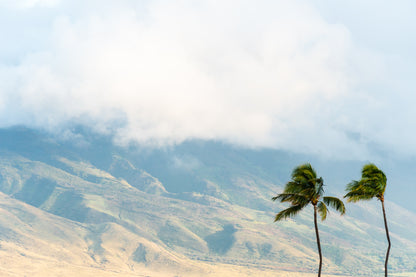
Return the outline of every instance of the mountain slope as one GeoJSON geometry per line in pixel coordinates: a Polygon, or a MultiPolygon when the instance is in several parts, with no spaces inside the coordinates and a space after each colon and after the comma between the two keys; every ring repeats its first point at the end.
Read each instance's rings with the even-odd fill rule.
{"type": "MultiPolygon", "coordinates": [[[[206,275],[220,265],[227,264],[253,270],[312,272],[316,270],[317,258],[311,209],[307,209],[295,219],[273,224],[273,214],[285,206],[269,201],[280,189],[286,177],[278,178],[280,172],[287,171],[291,156],[282,153],[281,167],[272,172],[260,164],[245,151],[219,144],[198,142],[167,149],[119,148],[108,143],[107,139],[84,136],[84,144],[58,141],[29,129],[2,131],[1,141],[11,140],[3,145],[0,160],[0,183],[2,216],[1,233],[3,256],[12,255],[12,249],[26,249],[25,259],[53,260],[55,264],[63,263],[95,270],[132,273],[165,271],[186,274],[206,275]],[[11,139],[17,132],[19,136],[14,144],[11,139]],[[40,147],[31,151],[30,145],[40,147]]],[[[320,224],[324,258],[324,272],[333,274],[360,275],[368,276],[382,271],[385,248],[384,231],[378,203],[370,202],[348,206],[348,214],[344,218],[331,213],[327,221],[320,224]]],[[[416,253],[416,218],[414,214],[392,203],[386,203],[393,242],[392,254],[389,265],[394,272],[416,271],[416,263],[413,258],[416,253]]]]}

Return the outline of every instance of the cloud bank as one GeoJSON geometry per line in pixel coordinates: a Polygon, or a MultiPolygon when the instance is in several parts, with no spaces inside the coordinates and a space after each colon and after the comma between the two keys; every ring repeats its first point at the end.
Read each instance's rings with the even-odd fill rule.
{"type": "Polygon", "coordinates": [[[405,52],[394,55],[369,44],[360,38],[361,34],[348,24],[348,14],[339,20],[327,17],[330,6],[318,0],[319,5],[306,1],[221,1],[89,1],[27,0],[29,1],[1,1],[0,32],[9,39],[0,48],[0,126],[4,127],[19,124],[60,132],[76,124],[82,124],[98,132],[113,133],[118,143],[137,142],[152,145],[176,144],[189,139],[213,139],[250,147],[269,147],[336,157],[364,158],[382,149],[411,154],[416,154],[416,145],[413,141],[415,124],[408,121],[415,113],[411,103],[415,86],[406,87],[412,79],[392,71],[391,66],[401,66],[401,73],[406,72],[409,62],[405,52]]]}

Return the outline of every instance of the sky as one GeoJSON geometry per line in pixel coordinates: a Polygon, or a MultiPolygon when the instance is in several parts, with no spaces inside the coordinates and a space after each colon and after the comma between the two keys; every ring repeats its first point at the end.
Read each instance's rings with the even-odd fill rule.
{"type": "Polygon", "coordinates": [[[411,0],[384,1],[280,0],[237,1],[189,0],[110,1],[106,0],[0,0],[0,127],[23,125],[71,136],[71,127],[81,124],[101,133],[114,135],[115,142],[123,145],[133,142],[154,146],[173,145],[192,139],[216,140],[247,147],[268,147],[338,159],[370,159],[388,156],[410,159],[416,156],[416,83],[416,53],[416,2],[411,0]]]}

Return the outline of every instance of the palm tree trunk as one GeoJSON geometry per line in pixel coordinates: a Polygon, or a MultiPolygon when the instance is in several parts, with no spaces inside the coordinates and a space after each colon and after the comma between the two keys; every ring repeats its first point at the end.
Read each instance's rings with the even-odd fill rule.
{"type": "Polygon", "coordinates": [[[388,262],[389,254],[391,246],[391,240],[390,242],[389,232],[387,224],[386,214],[384,204],[384,199],[381,200],[383,213],[384,219],[385,228],[386,232],[386,235],[388,243],[388,247],[386,255],[385,264],[385,277],[389,276],[388,275],[388,262]]]}
{"type": "Polygon", "coordinates": [[[318,277],[322,276],[321,275],[322,263],[322,256],[320,242],[319,234],[318,230],[317,219],[317,207],[318,206],[314,205],[314,220],[315,228],[317,243],[319,255],[320,262],[319,260],[319,266],[318,277]]]}

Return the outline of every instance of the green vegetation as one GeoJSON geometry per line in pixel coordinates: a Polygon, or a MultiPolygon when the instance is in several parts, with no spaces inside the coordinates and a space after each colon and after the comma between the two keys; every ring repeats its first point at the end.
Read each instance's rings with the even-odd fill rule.
{"type": "Polygon", "coordinates": [[[387,222],[384,201],[384,194],[386,189],[387,181],[386,175],[379,169],[373,164],[365,164],[362,170],[362,178],[358,181],[353,181],[347,185],[347,193],[344,197],[350,202],[356,202],[362,200],[370,200],[376,198],[381,202],[385,228],[388,245],[385,261],[385,276],[388,277],[388,262],[391,245],[390,237],[387,222]]]}
{"type": "Polygon", "coordinates": [[[322,220],[326,219],[328,211],[327,205],[333,208],[342,214],[345,214],[345,207],[342,201],[335,197],[323,197],[324,189],[324,185],[322,177],[318,178],[316,173],[310,164],[304,164],[295,168],[292,173],[292,180],[287,183],[282,193],[272,198],[273,201],[278,200],[282,202],[289,202],[292,206],[282,211],[275,215],[275,221],[279,221],[286,218],[293,217],[309,204],[312,204],[314,209],[314,221],[316,237],[319,255],[319,265],[318,276],[321,276],[322,262],[322,254],[319,234],[317,222],[317,212],[320,215],[322,220]],[[322,196],[322,201],[320,200],[322,196]]]}

